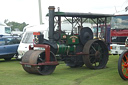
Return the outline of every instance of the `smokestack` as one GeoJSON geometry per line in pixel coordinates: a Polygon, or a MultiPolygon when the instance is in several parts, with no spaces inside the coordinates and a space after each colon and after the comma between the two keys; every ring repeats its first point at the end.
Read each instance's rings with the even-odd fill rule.
{"type": "Polygon", "coordinates": [[[53,38],[54,28],[54,13],[55,7],[53,6],[49,6],[48,10],[49,8],[49,41],[53,42],[53,38]]]}

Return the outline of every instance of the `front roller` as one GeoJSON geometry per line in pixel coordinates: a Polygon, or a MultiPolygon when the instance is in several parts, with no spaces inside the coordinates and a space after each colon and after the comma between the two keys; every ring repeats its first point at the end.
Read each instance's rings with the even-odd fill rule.
{"type": "Polygon", "coordinates": [[[28,51],[24,54],[24,55],[22,59],[22,62],[21,63],[24,70],[29,73],[34,74],[47,75],[52,73],[55,69],[57,64],[51,62],[56,62],[56,60],[54,54],[55,53],[50,52],[50,62],[47,63],[45,59],[45,51],[34,50],[30,50],[28,51]]]}
{"type": "Polygon", "coordinates": [[[83,56],[83,60],[86,66],[91,69],[100,69],[105,67],[107,63],[108,59],[108,50],[106,45],[103,41],[95,39],[94,40],[90,40],[85,44],[83,49],[83,53],[87,55],[85,55],[83,56]]]}
{"type": "Polygon", "coordinates": [[[120,56],[118,62],[118,72],[121,78],[125,80],[128,80],[128,50],[124,51],[120,56]]]}

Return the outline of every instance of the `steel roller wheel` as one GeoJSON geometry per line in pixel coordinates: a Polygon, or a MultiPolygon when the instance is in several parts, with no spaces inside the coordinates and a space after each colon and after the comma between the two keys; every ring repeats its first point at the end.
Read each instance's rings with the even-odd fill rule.
{"type": "Polygon", "coordinates": [[[96,40],[89,40],[85,45],[83,49],[83,53],[88,54],[83,56],[83,60],[86,66],[91,69],[100,69],[105,67],[107,63],[108,59],[108,50],[106,45],[103,41],[95,39],[96,40]]]}
{"type": "MultiPolygon", "coordinates": [[[[34,66],[30,64],[36,64],[40,63],[45,62],[45,53],[46,52],[42,51],[37,50],[39,51],[29,50],[31,51],[27,51],[22,58],[22,63],[28,63],[31,65],[22,65],[24,70],[29,73],[34,74],[46,75],[50,74],[55,70],[56,66],[57,65],[34,65],[34,66]]],[[[55,61],[56,60],[53,53],[51,51],[50,53],[50,61],[55,61]]]]}
{"type": "Polygon", "coordinates": [[[124,51],[120,56],[118,62],[118,72],[121,78],[125,80],[128,80],[128,50],[126,51],[124,51]]]}

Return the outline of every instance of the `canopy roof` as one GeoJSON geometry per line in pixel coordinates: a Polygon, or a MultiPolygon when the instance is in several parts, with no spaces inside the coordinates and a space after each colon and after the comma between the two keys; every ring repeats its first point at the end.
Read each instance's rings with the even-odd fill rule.
{"type": "MultiPolygon", "coordinates": [[[[111,14],[105,14],[91,13],[82,13],[68,12],[55,12],[54,16],[55,15],[56,16],[69,17],[76,17],[89,18],[98,18],[111,17],[115,15],[111,14]]],[[[50,14],[45,15],[48,16],[50,14]]]]}

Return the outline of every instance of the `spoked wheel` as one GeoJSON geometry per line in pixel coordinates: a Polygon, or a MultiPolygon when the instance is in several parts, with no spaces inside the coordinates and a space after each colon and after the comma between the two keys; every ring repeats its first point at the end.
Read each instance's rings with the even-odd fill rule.
{"type": "MultiPolygon", "coordinates": [[[[37,50],[39,51],[29,50],[31,51],[27,51],[22,58],[22,63],[30,63],[26,65],[24,64],[22,64],[23,67],[26,72],[33,74],[37,74],[46,75],[50,74],[55,70],[56,66],[57,65],[30,65],[32,64],[36,64],[45,62],[45,53],[46,52],[42,51],[37,50]]],[[[54,54],[51,52],[50,53],[50,61],[56,61],[54,54]]]]}
{"type": "Polygon", "coordinates": [[[91,69],[100,69],[105,67],[107,63],[108,59],[108,50],[106,45],[103,41],[99,40],[95,40],[97,39],[93,40],[89,40],[85,45],[83,49],[83,53],[87,54],[83,56],[83,60],[86,66],[91,69]]]}
{"type": "Polygon", "coordinates": [[[128,80],[128,50],[126,51],[124,51],[120,56],[118,62],[118,69],[119,75],[120,75],[122,79],[127,80],[128,80]]]}

